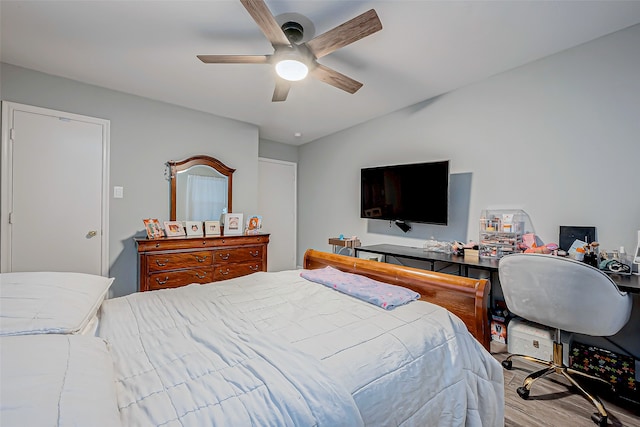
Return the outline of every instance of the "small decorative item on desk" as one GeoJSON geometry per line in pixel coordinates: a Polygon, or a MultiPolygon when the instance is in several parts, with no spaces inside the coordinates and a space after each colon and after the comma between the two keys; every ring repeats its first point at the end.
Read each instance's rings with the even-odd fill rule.
{"type": "Polygon", "coordinates": [[[432,238],[432,239],[426,241],[423,245],[424,251],[437,252],[449,254],[453,253],[452,252],[452,243],[447,241],[438,241],[432,238]]]}
{"type": "Polygon", "coordinates": [[[596,252],[596,248],[600,245],[596,242],[592,242],[584,247],[585,251],[583,258],[583,262],[594,267],[598,267],[598,256],[596,252]]]}
{"type": "Polygon", "coordinates": [[[479,252],[478,245],[474,245],[470,247],[464,247],[463,251],[463,255],[465,260],[472,260],[476,261],[479,260],[479,252]]]}
{"type": "Polygon", "coordinates": [[[205,236],[217,236],[221,235],[221,230],[220,221],[205,221],[204,224],[204,228],[205,236]]]}
{"type": "Polygon", "coordinates": [[[345,248],[349,253],[349,255],[355,255],[355,247],[360,247],[361,243],[357,236],[353,236],[349,238],[345,238],[342,234],[337,238],[329,238],[328,243],[333,246],[333,253],[341,254],[345,248]]]}
{"type": "Polygon", "coordinates": [[[245,229],[247,229],[246,230],[245,234],[250,235],[252,235],[259,234],[262,227],[262,217],[259,215],[252,215],[247,218],[245,229]]]}
{"type": "Polygon", "coordinates": [[[150,218],[146,219],[142,219],[147,233],[147,238],[152,239],[164,237],[164,233],[158,219],[153,219],[150,218]]]}
{"type": "Polygon", "coordinates": [[[243,232],[243,213],[226,213],[224,216],[224,235],[241,235],[243,232]]]}
{"type": "Polygon", "coordinates": [[[183,224],[179,221],[164,221],[164,225],[165,231],[167,237],[172,237],[185,236],[185,232],[183,224]]]}
{"type": "Polygon", "coordinates": [[[572,244],[568,251],[567,251],[570,258],[580,261],[584,260],[585,249],[584,249],[588,242],[586,242],[576,239],[572,244]]]}
{"type": "Polygon", "coordinates": [[[632,271],[631,265],[629,265],[622,260],[619,256],[619,252],[614,250],[610,258],[606,251],[600,251],[600,258],[598,266],[599,269],[606,273],[611,274],[630,275],[632,271]]]}
{"type": "Polygon", "coordinates": [[[187,236],[203,236],[202,223],[203,222],[197,221],[186,221],[185,226],[187,236]]]}

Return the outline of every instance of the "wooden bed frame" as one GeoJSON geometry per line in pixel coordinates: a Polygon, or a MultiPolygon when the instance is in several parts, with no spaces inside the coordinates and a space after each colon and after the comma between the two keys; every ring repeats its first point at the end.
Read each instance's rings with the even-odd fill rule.
{"type": "Polygon", "coordinates": [[[490,335],[488,319],[488,305],[490,282],[486,279],[477,279],[457,276],[409,267],[330,253],[310,249],[305,252],[303,264],[304,269],[314,269],[331,266],[342,271],[359,274],[380,281],[409,288],[421,294],[420,299],[443,307],[459,317],[466,325],[471,334],[489,351],[490,341],[490,335]]]}

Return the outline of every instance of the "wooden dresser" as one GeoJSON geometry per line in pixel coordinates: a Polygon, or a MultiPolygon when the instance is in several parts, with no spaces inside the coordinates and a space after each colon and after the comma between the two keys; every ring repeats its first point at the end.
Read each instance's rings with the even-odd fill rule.
{"type": "Polygon", "coordinates": [[[267,246],[269,242],[269,234],[253,235],[198,237],[175,237],[156,239],[136,238],[138,254],[139,291],[146,291],[184,286],[193,283],[207,283],[229,279],[267,270],[267,246]]]}

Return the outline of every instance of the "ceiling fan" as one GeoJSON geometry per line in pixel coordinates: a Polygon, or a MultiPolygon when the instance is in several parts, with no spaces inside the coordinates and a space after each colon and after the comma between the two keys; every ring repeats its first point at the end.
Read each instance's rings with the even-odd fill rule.
{"type": "Polygon", "coordinates": [[[196,55],[203,63],[225,63],[274,64],[276,71],[276,84],[272,99],[273,102],[286,100],[292,81],[302,80],[307,74],[321,81],[352,94],[356,92],[363,84],[317,62],[318,59],[382,29],[382,25],[374,9],[368,11],[306,42],[300,43],[303,37],[303,26],[296,22],[290,21],[280,26],[263,0],[240,0],[274,48],[274,53],[270,55],[196,55]]]}

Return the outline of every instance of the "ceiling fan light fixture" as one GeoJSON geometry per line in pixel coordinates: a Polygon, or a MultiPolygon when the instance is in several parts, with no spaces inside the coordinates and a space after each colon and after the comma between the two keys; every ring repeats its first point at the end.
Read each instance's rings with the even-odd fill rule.
{"type": "Polygon", "coordinates": [[[277,74],[282,78],[289,81],[298,81],[303,80],[307,76],[309,69],[307,65],[300,61],[296,59],[285,59],[276,63],[275,68],[277,74]]]}

